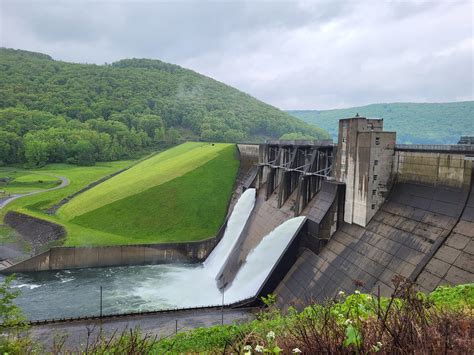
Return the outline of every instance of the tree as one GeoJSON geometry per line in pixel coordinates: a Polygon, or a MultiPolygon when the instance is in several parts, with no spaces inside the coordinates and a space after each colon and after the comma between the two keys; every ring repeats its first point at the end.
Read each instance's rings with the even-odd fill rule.
{"type": "Polygon", "coordinates": [[[0,48],[0,130],[9,134],[0,133],[0,161],[6,164],[27,162],[31,165],[38,166],[53,162],[75,162],[81,152],[81,162],[89,164],[96,161],[134,157],[147,147],[164,142],[176,143],[184,136],[191,140],[200,137],[205,140],[233,142],[277,137],[288,132],[297,132],[317,137],[322,134],[318,129],[230,87],[194,72],[174,65],[153,60],[130,59],[103,66],[67,63],[55,61],[45,55],[30,52],[0,48]],[[83,143],[76,145],[80,141],[89,141],[96,151],[92,155],[90,146],[83,143]]]}
{"type": "Polygon", "coordinates": [[[86,166],[90,166],[94,165],[96,160],[95,155],[95,150],[93,145],[89,141],[85,140],[80,140],[75,144],[73,148],[75,161],[79,165],[86,166]]]}
{"type": "Polygon", "coordinates": [[[171,143],[177,143],[181,137],[179,131],[175,128],[170,128],[168,131],[168,142],[171,143]]]}
{"type": "Polygon", "coordinates": [[[27,320],[22,311],[13,301],[19,295],[19,291],[11,291],[11,283],[14,279],[14,275],[9,275],[0,285],[0,354],[19,354],[24,352],[31,347],[31,342],[29,338],[21,335],[28,329],[27,320]]]}
{"type": "Polygon", "coordinates": [[[48,144],[42,141],[34,139],[35,138],[29,139],[28,134],[25,140],[25,157],[28,164],[32,166],[40,167],[45,165],[48,161],[48,144]]]}

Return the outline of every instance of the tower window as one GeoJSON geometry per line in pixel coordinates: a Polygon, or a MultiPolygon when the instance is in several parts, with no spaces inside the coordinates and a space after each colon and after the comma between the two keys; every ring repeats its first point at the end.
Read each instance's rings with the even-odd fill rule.
{"type": "Polygon", "coordinates": [[[380,145],[380,137],[376,137],[375,140],[375,145],[380,145]]]}
{"type": "Polygon", "coordinates": [[[374,160],[374,166],[377,166],[378,164],[378,160],[374,160]]]}
{"type": "Polygon", "coordinates": [[[371,207],[372,210],[376,209],[375,208],[375,204],[372,204],[371,207]]]}
{"type": "Polygon", "coordinates": [[[376,190],[374,190],[376,189],[372,190],[372,196],[376,196],[376,190]]]}
{"type": "Polygon", "coordinates": [[[378,177],[377,175],[373,175],[373,181],[376,181],[378,177]]]}

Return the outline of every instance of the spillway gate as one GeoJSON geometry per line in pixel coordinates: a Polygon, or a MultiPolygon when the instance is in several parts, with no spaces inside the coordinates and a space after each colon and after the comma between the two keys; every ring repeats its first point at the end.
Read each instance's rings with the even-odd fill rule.
{"type": "Polygon", "coordinates": [[[268,200],[272,194],[278,193],[278,208],[280,208],[297,189],[297,194],[294,209],[295,216],[298,216],[308,203],[316,194],[321,188],[322,181],[326,179],[331,179],[332,166],[334,158],[334,147],[332,141],[328,140],[308,141],[310,140],[299,140],[295,141],[270,141],[260,145],[260,153],[258,168],[258,188],[265,186],[265,199],[268,200]]]}

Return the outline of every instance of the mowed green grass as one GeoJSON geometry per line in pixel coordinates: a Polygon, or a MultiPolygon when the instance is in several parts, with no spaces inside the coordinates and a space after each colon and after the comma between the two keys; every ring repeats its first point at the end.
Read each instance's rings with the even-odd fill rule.
{"type": "Polygon", "coordinates": [[[217,157],[221,151],[229,147],[229,144],[216,143],[216,144],[192,142],[188,142],[165,151],[141,162],[130,169],[116,176],[78,196],[59,210],[57,215],[64,220],[71,220],[82,215],[113,203],[135,195],[172,180],[189,172],[217,157]]]}
{"type": "Polygon", "coordinates": [[[187,241],[203,239],[214,236],[225,217],[227,204],[230,198],[239,164],[236,154],[236,146],[228,144],[186,143],[138,162],[126,161],[98,163],[94,166],[84,167],[65,164],[51,164],[42,168],[19,173],[20,168],[11,167],[3,169],[18,170],[17,178],[23,177],[24,182],[34,182],[36,177],[49,177],[56,182],[58,176],[65,176],[71,184],[63,188],[23,197],[12,202],[0,211],[0,221],[10,209],[62,225],[66,229],[67,235],[62,245],[69,246],[95,246],[187,241]],[[130,169],[78,196],[62,207],[56,215],[46,214],[46,210],[68,196],[95,181],[131,165],[130,169]],[[92,210],[79,206],[81,201],[98,207],[92,210]],[[112,201],[105,205],[101,199],[107,199],[107,194],[113,194],[112,201]],[[87,211],[75,217],[71,212],[87,211]],[[100,191],[99,187],[104,188],[106,192],[100,191]],[[116,181],[110,186],[112,180],[116,181]]]}
{"type": "MultiPolygon", "coordinates": [[[[117,236],[92,230],[61,220],[58,216],[45,214],[45,210],[57,203],[69,195],[85,187],[91,183],[126,167],[131,165],[134,161],[118,161],[116,162],[105,162],[97,163],[95,166],[83,167],[65,164],[50,164],[40,169],[28,170],[28,174],[34,174],[52,176],[65,176],[69,181],[69,185],[62,188],[50,191],[46,191],[35,195],[27,196],[15,200],[0,210],[0,221],[2,221],[7,212],[11,210],[16,211],[59,224],[65,227],[67,232],[67,238],[84,238],[88,237],[93,239],[97,239],[105,243],[110,239],[117,241],[117,236]]],[[[2,172],[7,169],[14,170],[18,170],[18,168],[2,168],[2,172]]],[[[124,237],[123,243],[127,243],[124,237]]],[[[68,245],[68,239],[64,242],[68,245]]]]}
{"type": "MultiPolygon", "coordinates": [[[[192,145],[191,154],[187,153],[186,173],[182,174],[184,158],[174,152],[168,151],[176,162],[159,159],[153,170],[158,174],[165,172],[175,178],[158,177],[153,181],[168,181],[113,202],[73,218],[70,222],[87,228],[119,236],[117,245],[126,237],[130,244],[139,243],[176,242],[200,240],[214,236],[224,221],[239,165],[236,146],[227,144],[205,145],[187,144],[176,149],[183,154],[192,145]],[[190,172],[188,166],[196,167],[190,172]],[[208,161],[199,165],[204,159],[208,161]],[[209,156],[215,156],[209,161],[209,156]]],[[[74,238],[68,238],[68,245],[82,245],[91,243],[90,238],[74,238]]],[[[143,172],[139,165],[130,169],[130,173],[138,167],[138,171],[143,172]]],[[[116,243],[108,238],[107,243],[116,243]]]]}

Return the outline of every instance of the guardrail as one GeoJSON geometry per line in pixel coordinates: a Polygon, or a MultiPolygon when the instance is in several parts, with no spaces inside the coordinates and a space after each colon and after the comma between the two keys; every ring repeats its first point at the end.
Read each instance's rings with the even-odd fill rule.
{"type": "Polygon", "coordinates": [[[176,312],[197,311],[222,310],[238,309],[247,310],[256,310],[260,307],[252,306],[250,307],[246,305],[256,302],[256,297],[246,299],[225,305],[214,305],[191,307],[176,308],[145,311],[134,312],[116,313],[97,315],[92,315],[73,317],[69,317],[45,319],[30,320],[26,323],[33,326],[36,325],[40,325],[60,323],[82,321],[91,321],[108,319],[130,317],[148,316],[152,315],[167,314],[176,312]]]}
{"type": "Polygon", "coordinates": [[[430,145],[408,144],[395,144],[395,151],[414,151],[437,152],[443,152],[455,154],[474,154],[474,145],[465,145],[461,144],[453,145],[430,145]]]}

